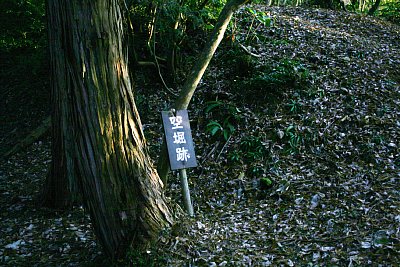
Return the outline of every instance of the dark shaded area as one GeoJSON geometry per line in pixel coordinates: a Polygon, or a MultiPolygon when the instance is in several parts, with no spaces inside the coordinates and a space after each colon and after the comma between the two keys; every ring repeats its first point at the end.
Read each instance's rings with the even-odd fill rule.
{"type": "Polygon", "coordinates": [[[48,76],[47,49],[46,33],[44,25],[44,1],[25,1],[5,0],[0,2],[0,92],[1,96],[0,103],[0,154],[2,154],[10,149],[19,140],[23,138],[40,124],[49,112],[50,94],[48,76]]]}

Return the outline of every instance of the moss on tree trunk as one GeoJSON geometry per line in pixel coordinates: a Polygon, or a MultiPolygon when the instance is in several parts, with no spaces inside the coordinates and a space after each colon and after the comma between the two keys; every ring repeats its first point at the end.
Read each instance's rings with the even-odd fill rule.
{"type": "Polygon", "coordinates": [[[121,9],[117,0],[50,0],[48,6],[49,32],[53,95],[53,169],[61,170],[57,178],[53,172],[49,180],[62,178],[64,174],[71,185],[77,185],[87,209],[90,213],[96,235],[107,254],[115,258],[123,255],[127,247],[145,242],[155,237],[161,228],[171,226],[172,217],[163,195],[163,185],[156,172],[149,157],[140,119],[135,105],[132,88],[127,67],[121,9]]]}

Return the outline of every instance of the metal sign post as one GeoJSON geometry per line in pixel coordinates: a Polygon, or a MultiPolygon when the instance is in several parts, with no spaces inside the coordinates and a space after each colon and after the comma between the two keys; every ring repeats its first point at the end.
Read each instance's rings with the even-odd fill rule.
{"type": "Polygon", "coordinates": [[[190,195],[189,187],[187,178],[186,169],[181,169],[180,172],[180,179],[182,190],[183,197],[184,201],[185,208],[189,215],[193,217],[194,213],[190,195]]]}
{"type": "Polygon", "coordinates": [[[166,140],[170,164],[171,170],[180,170],[180,178],[185,208],[190,216],[194,215],[189,189],[186,172],[186,168],[196,167],[197,163],[194,148],[189,121],[187,110],[172,110],[170,111],[163,111],[162,116],[166,140]]]}

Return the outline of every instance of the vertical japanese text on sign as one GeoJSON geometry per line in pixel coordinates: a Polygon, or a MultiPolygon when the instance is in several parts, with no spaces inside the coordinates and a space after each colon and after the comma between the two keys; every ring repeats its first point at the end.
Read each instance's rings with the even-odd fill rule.
{"type": "Polygon", "coordinates": [[[162,112],[164,128],[166,139],[171,168],[173,170],[186,168],[193,167],[197,166],[192,138],[187,110],[178,110],[175,115],[171,112],[162,112]]]}

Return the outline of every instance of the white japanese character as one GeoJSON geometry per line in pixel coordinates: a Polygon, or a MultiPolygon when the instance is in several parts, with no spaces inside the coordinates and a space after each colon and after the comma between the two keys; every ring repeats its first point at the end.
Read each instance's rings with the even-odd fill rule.
{"type": "Polygon", "coordinates": [[[188,152],[188,150],[187,150],[183,147],[181,148],[176,148],[177,161],[187,161],[189,157],[190,159],[190,154],[186,152],[188,152]]]}
{"type": "Polygon", "coordinates": [[[174,137],[174,142],[172,143],[177,144],[185,144],[186,142],[184,134],[184,132],[174,132],[173,139],[174,137]]]}
{"type": "Polygon", "coordinates": [[[169,117],[169,119],[172,125],[173,125],[172,129],[176,129],[183,128],[182,124],[181,126],[182,120],[182,116],[178,116],[174,117],[169,117]]]}

